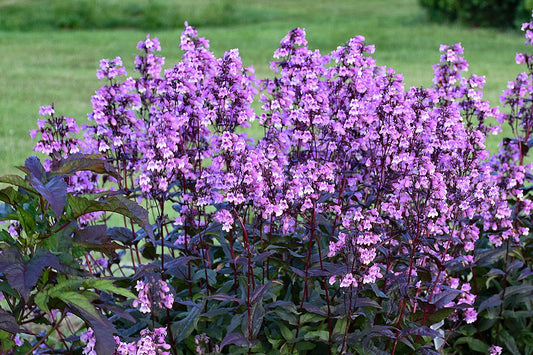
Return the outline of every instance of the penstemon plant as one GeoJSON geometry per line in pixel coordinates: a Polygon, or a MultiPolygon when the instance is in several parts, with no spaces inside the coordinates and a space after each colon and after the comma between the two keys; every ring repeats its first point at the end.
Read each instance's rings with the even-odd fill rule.
{"type": "MultiPolygon", "coordinates": [[[[289,31],[274,54],[272,78],[257,81],[252,68],[244,68],[237,49],[227,51],[218,59],[209,49],[209,42],[187,23],[180,39],[181,61],[165,70],[159,40],[148,35],[137,47],[134,76],[129,78],[120,58],[102,60],[96,77],[106,82],[92,97],[91,125],[83,127],[83,140],[74,119],[57,117],[53,106],[44,107],[32,137],[40,137],[34,149],[49,156],[43,164],[31,157],[22,169],[27,177],[6,176],[0,181],[15,186],[0,190],[1,218],[9,224],[0,234],[1,350],[14,353],[155,354],[266,353],[270,354],[341,353],[443,353],[469,350],[497,353],[504,347],[514,353],[531,350],[530,293],[531,257],[529,180],[532,174],[526,160],[530,142],[531,73],[520,75],[504,95],[510,113],[501,113],[482,98],[484,77],[463,75],[468,67],[461,45],[441,46],[441,62],[434,66],[434,85],[429,88],[405,87],[402,76],[390,68],[378,66],[372,56],[375,48],[358,35],[327,55],[309,48],[303,28],[289,31]],[[484,137],[499,130],[489,124],[494,118],[511,123],[515,137],[505,140],[501,152],[490,159],[484,137]],[[265,131],[256,143],[244,132],[253,125],[265,131]],[[508,340],[508,336],[523,326],[523,340],[508,340]],[[257,96],[263,104],[258,114],[251,105],[257,96]]],[[[517,61],[531,66],[528,55],[518,55],[517,61]]]]}

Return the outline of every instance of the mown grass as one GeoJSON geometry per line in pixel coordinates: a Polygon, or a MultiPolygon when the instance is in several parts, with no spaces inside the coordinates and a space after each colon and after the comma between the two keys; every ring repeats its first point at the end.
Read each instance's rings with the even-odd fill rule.
{"type": "MultiPolygon", "coordinates": [[[[430,86],[433,73],[432,65],[439,61],[439,44],[462,42],[471,72],[487,77],[486,96],[493,104],[497,104],[501,92],[522,68],[514,64],[514,53],[526,50],[520,29],[509,31],[430,24],[415,0],[337,0],[326,2],[311,0],[304,2],[293,0],[266,0],[259,2],[236,0],[230,2],[219,0],[201,0],[195,8],[185,1],[153,1],[147,3],[167,4],[169,10],[161,14],[163,21],[172,16],[179,20],[178,28],[147,27],[142,29],[131,29],[138,25],[122,26],[118,29],[55,30],[42,19],[34,21],[48,30],[39,30],[29,25],[26,32],[20,29],[0,31],[0,140],[0,172],[9,173],[28,156],[34,143],[29,139],[28,130],[34,128],[39,106],[54,103],[58,113],[78,118],[82,123],[90,109],[90,95],[101,85],[94,76],[100,59],[121,56],[131,73],[136,43],[145,38],[147,32],[160,38],[167,66],[171,66],[179,59],[178,42],[183,20],[189,18],[193,24],[197,21],[199,33],[211,40],[211,47],[218,56],[229,48],[239,48],[245,65],[255,65],[257,77],[270,77],[269,64],[280,39],[292,28],[297,26],[306,28],[311,47],[318,48],[325,54],[355,35],[365,35],[367,41],[376,45],[375,57],[380,65],[386,65],[403,74],[407,85],[430,86]],[[217,11],[230,3],[233,18],[224,18],[224,11],[216,18],[217,11]],[[169,11],[180,4],[182,8],[178,15],[169,11]]],[[[0,23],[5,23],[8,5],[16,4],[30,17],[45,16],[40,4],[64,4],[70,1],[37,0],[17,2],[9,0],[0,0],[0,23]]],[[[99,0],[93,3],[99,18],[125,17],[128,13],[118,11],[111,13],[109,6],[119,4],[124,10],[141,0],[110,0],[106,2],[99,0]]],[[[488,144],[495,151],[497,140],[493,138],[488,144]]]]}

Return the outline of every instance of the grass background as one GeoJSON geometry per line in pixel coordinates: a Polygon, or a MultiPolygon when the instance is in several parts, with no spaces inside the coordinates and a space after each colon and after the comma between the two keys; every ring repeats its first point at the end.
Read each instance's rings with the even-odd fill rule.
{"type": "MultiPolygon", "coordinates": [[[[231,48],[239,48],[245,65],[255,65],[257,77],[270,77],[269,64],[281,38],[291,29],[298,26],[306,28],[310,46],[326,53],[356,35],[364,35],[368,42],[376,45],[375,57],[380,65],[388,66],[404,74],[406,85],[429,86],[433,75],[432,65],[439,62],[439,45],[461,42],[465,48],[465,56],[470,64],[470,72],[486,76],[487,81],[485,97],[497,106],[501,92],[522,68],[514,64],[515,53],[528,50],[523,44],[524,38],[519,29],[505,31],[429,23],[424,12],[418,5],[417,0],[305,0],[200,0],[193,2],[182,0],[149,0],[0,0],[0,133],[0,174],[15,172],[13,166],[22,164],[25,158],[32,153],[33,143],[27,131],[35,127],[39,106],[54,103],[58,114],[77,118],[80,123],[86,123],[86,115],[90,110],[90,96],[102,84],[94,77],[100,59],[121,56],[131,75],[137,42],[145,38],[147,32],[160,39],[168,68],[179,60],[178,40],[185,20],[198,27],[200,35],[210,39],[212,50],[218,55],[231,48]]],[[[488,146],[494,151],[499,138],[491,137],[488,146]]]]}

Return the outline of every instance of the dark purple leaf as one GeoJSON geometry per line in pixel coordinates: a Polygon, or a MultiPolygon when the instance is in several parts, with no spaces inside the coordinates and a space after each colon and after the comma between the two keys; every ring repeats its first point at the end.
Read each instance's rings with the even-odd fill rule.
{"type": "Polygon", "coordinates": [[[525,268],[520,274],[517,280],[520,281],[532,275],[533,275],[533,270],[532,270],[529,268],[525,268]]]}
{"type": "Polygon", "coordinates": [[[451,289],[446,289],[439,293],[435,295],[431,303],[434,304],[436,309],[440,309],[442,308],[452,301],[459,295],[462,293],[460,290],[449,288],[451,289]]]}
{"type": "MultiPolygon", "coordinates": [[[[524,284],[522,285],[512,286],[508,287],[505,291],[505,298],[510,297],[514,295],[521,294],[526,294],[530,295],[533,294],[533,285],[524,284]]],[[[503,294],[503,291],[499,292],[503,294]]]]}
{"type": "Polygon", "coordinates": [[[27,302],[29,298],[31,291],[37,282],[44,268],[48,267],[52,267],[58,270],[63,270],[56,256],[50,252],[44,249],[38,249],[36,253],[30,261],[26,263],[18,249],[14,247],[9,247],[0,254],[0,270],[6,277],[9,284],[13,289],[17,290],[23,299],[27,302]]]}
{"type": "Polygon", "coordinates": [[[0,310],[0,329],[1,329],[10,333],[15,334],[22,332],[25,332],[19,326],[14,316],[7,312],[1,309],[0,310]]]}
{"type": "Polygon", "coordinates": [[[112,323],[104,316],[100,314],[97,317],[81,308],[72,309],[72,312],[78,315],[87,322],[89,326],[93,329],[96,340],[95,350],[98,355],[112,355],[115,353],[116,343],[113,335],[117,333],[117,331],[112,323]]]}
{"type": "Polygon", "coordinates": [[[370,298],[364,297],[360,297],[362,298],[357,298],[355,302],[355,307],[366,307],[381,308],[381,306],[374,300],[370,298]]]}
{"type": "Polygon", "coordinates": [[[305,278],[305,273],[304,271],[297,268],[293,266],[290,267],[293,272],[297,275],[303,278],[305,278]]]}
{"type": "Polygon", "coordinates": [[[263,298],[264,295],[268,290],[272,283],[272,281],[269,281],[268,283],[257,286],[254,290],[250,298],[250,305],[254,304],[263,298]]]}
{"type": "Polygon", "coordinates": [[[56,216],[59,217],[62,215],[66,202],[67,190],[67,184],[62,176],[57,176],[53,177],[45,184],[41,181],[32,176],[30,181],[32,186],[37,190],[50,205],[56,216]]]}
{"type": "Polygon", "coordinates": [[[134,235],[132,231],[128,228],[122,227],[109,227],[106,232],[109,237],[113,240],[118,241],[126,245],[130,245],[133,243],[134,239],[134,235]]]}
{"type": "Polygon", "coordinates": [[[255,256],[252,260],[254,262],[259,263],[276,253],[276,251],[274,250],[268,250],[268,251],[261,253],[255,256]]]}
{"type": "Polygon", "coordinates": [[[501,300],[500,295],[494,295],[489,298],[483,301],[479,306],[477,310],[478,313],[481,313],[483,310],[494,307],[497,307],[501,305],[503,301],[501,300]]]}
{"type": "Polygon", "coordinates": [[[492,265],[499,260],[505,256],[506,250],[504,247],[499,247],[501,248],[492,249],[484,251],[476,255],[475,261],[475,265],[483,267],[484,266],[488,266],[492,265]]]}
{"type": "Polygon", "coordinates": [[[304,309],[308,312],[320,315],[321,316],[327,317],[327,312],[319,307],[310,303],[304,303],[303,306],[304,309]]]}
{"type": "Polygon", "coordinates": [[[243,334],[239,333],[230,333],[225,336],[220,345],[221,350],[227,345],[235,345],[243,347],[247,347],[249,344],[248,340],[245,338],[243,334]]]}
{"type": "Polygon", "coordinates": [[[426,326],[420,326],[418,327],[403,329],[400,332],[399,337],[404,337],[408,335],[426,336],[434,338],[437,337],[443,337],[443,334],[442,334],[438,331],[430,328],[426,326]]]}
{"type": "Polygon", "coordinates": [[[107,232],[108,228],[104,225],[91,225],[85,227],[82,229],[78,230],[75,234],[74,240],[79,243],[100,244],[104,244],[109,242],[110,238],[107,232]]]}
{"type": "Polygon", "coordinates": [[[46,172],[40,161],[38,157],[34,156],[30,156],[25,160],[25,164],[24,167],[26,171],[28,174],[42,182],[45,178],[46,176],[46,172]]]}
{"type": "Polygon", "coordinates": [[[68,203],[75,217],[79,217],[92,212],[105,211],[117,213],[129,218],[135,223],[145,230],[154,245],[155,245],[155,236],[148,219],[148,212],[139,205],[120,195],[109,196],[104,200],[100,201],[90,200],[84,197],[68,195],[68,203]]]}
{"type": "Polygon", "coordinates": [[[236,302],[240,304],[244,304],[244,301],[235,297],[225,294],[221,293],[206,297],[208,299],[212,299],[222,301],[232,302],[236,302]]]}

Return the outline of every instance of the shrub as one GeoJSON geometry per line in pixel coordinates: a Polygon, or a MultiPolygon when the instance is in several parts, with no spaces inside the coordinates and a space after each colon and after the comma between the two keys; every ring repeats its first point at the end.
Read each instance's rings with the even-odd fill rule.
{"type": "MultiPolygon", "coordinates": [[[[2,219],[11,223],[2,234],[0,264],[3,297],[0,327],[4,352],[39,348],[44,352],[82,352],[103,354],[162,353],[388,353],[467,351],[501,352],[501,346],[514,353],[530,351],[531,257],[529,181],[530,167],[523,164],[530,145],[531,76],[523,73],[504,95],[512,113],[501,113],[482,99],[483,77],[464,75],[468,67],[461,45],[443,45],[432,88],[406,88],[401,75],[386,67],[378,67],[371,56],[375,48],[358,35],[327,55],[308,48],[304,29],[291,30],[274,53],[273,78],[257,82],[251,68],[243,68],[237,49],[227,51],[218,59],[209,49],[209,42],[187,23],[179,44],[184,56],[176,65],[164,71],[158,39],[148,37],[137,46],[140,53],[135,60],[136,77],[127,77],[121,59],[102,60],[96,77],[106,82],[92,97],[91,126],[85,127],[83,139],[77,139],[78,128],[73,119],[56,116],[54,106],[41,107],[36,150],[49,155],[43,166],[33,157],[22,168],[28,177],[4,177],[0,181],[15,186],[0,190],[2,219]],[[516,133],[490,161],[484,137],[499,130],[487,123],[493,118],[511,123],[516,133]],[[255,144],[244,132],[256,119],[265,135],[255,144]],[[110,226],[104,212],[115,212],[126,217],[110,226]],[[263,106],[257,116],[251,105],[258,93],[263,106]],[[49,326],[43,335],[35,335],[41,322],[49,326]],[[522,327],[521,340],[508,337],[522,327]]],[[[530,65],[531,57],[521,54],[516,61],[530,65]]],[[[530,44],[532,23],[524,26],[530,44]]]]}
{"type": "Polygon", "coordinates": [[[437,22],[450,21],[458,21],[472,26],[495,27],[513,27],[518,21],[522,22],[527,19],[529,12],[533,9],[528,2],[517,0],[507,0],[503,1],[495,0],[488,1],[470,0],[463,1],[459,0],[420,0],[420,5],[426,9],[430,19],[437,22]]]}

